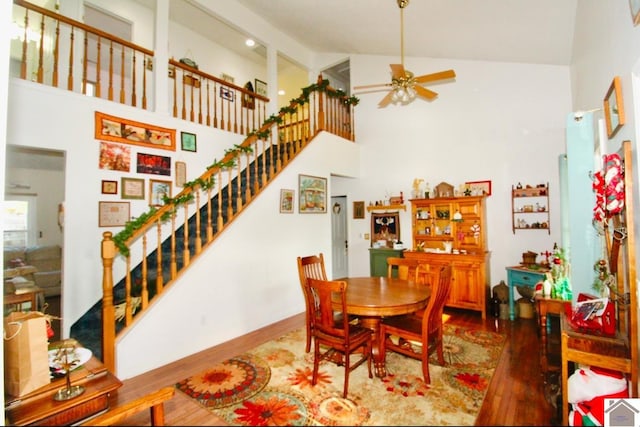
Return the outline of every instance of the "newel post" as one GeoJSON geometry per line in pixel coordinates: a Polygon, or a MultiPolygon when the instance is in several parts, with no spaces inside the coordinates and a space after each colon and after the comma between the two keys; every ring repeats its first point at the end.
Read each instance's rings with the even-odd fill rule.
{"type": "MultiPolygon", "coordinates": [[[[317,125],[318,131],[325,130],[325,122],[324,99],[324,93],[322,90],[318,90],[318,108],[317,125]]],[[[320,85],[322,83],[323,79],[321,74],[319,74],[317,83],[320,85]]]]}
{"type": "Polygon", "coordinates": [[[115,243],[112,239],[112,232],[107,231],[103,233],[103,240],[101,246],[101,254],[103,266],[103,277],[102,284],[103,290],[102,309],[103,337],[102,360],[107,369],[115,375],[116,374],[115,357],[115,312],[113,304],[113,263],[116,253],[115,243]]]}

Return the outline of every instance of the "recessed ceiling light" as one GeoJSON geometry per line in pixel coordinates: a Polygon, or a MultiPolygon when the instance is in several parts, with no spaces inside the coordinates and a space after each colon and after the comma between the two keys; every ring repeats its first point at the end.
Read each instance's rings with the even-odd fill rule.
{"type": "Polygon", "coordinates": [[[255,45],[255,41],[252,39],[247,39],[245,42],[246,46],[251,47],[253,47],[255,45]]]}
{"type": "Polygon", "coordinates": [[[285,91],[281,89],[278,91],[278,95],[283,96],[281,95],[285,95],[285,91]]]}

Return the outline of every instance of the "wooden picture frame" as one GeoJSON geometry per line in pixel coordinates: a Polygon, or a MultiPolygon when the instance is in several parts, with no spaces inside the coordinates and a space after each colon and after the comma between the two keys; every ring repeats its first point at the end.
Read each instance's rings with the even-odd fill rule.
{"type": "Polygon", "coordinates": [[[354,201],[353,204],[353,218],[356,219],[364,219],[365,217],[365,202],[363,201],[354,201]]]}
{"type": "Polygon", "coordinates": [[[256,78],[255,81],[255,92],[260,95],[264,97],[267,97],[268,93],[268,87],[267,83],[263,81],[256,78]]]}
{"type": "Polygon", "coordinates": [[[150,179],[149,182],[149,206],[159,207],[165,204],[164,200],[163,200],[165,196],[170,198],[172,190],[172,185],[171,181],[150,179]]]}
{"type": "Polygon", "coordinates": [[[383,240],[387,242],[394,241],[400,241],[400,220],[399,211],[394,212],[384,212],[386,213],[374,212],[371,215],[371,244],[373,245],[377,242],[383,240]]]}
{"type": "Polygon", "coordinates": [[[196,134],[182,131],[181,134],[181,151],[197,152],[197,138],[196,134]]]}
{"type": "Polygon", "coordinates": [[[631,15],[634,26],[636,26],[640,24],[640,0],[629,0],[630,8],[631,15]]]}
{"type": "Polygon", "coordinates": [[[122,177],[121,180],[122,195],[121,196],[122,199],[126,199],[145,200],[145,180],[141,178],[122,177]]]}
{"type": "Polygon", "coordinates": [[[139,173],[170,176],[171,174],[171,158],[167,156],[162,156],[144,153],[137,153],[137,162],[136,171],[139,173]]]}
{"type": "Polygon", "coordinates": [[[303,174],[299,174],[299,180],[298,184],[299,194],[299,201],[298,205],[300,213],[327,213],[327,178],[312,176],[303,174]]]}
{"type": "Polygon", "coordinates": [[[131,148],[120,144],[101,141],[100,143],[99,168],[102,169],[124,172],[130,172],[131,154],[131,148]]]}
{"type": "Polygon", "coordinates": [[[625,117],[620,78],[619,76],[615,76],[604,98],[604,109],[606,126],[608,139],[613,138],[625,122],[625,117]]]}
{"type": "Polygon", "coordinates": [[[176,161],[175,164],[175,185],[178,187],[183,187],[186,182],[186,166],[187,168],[186,162],[180,161],[176,161]]]}
{"type": "Polygon", "coordinates": [[[176,148],[175,137],[176,130],[152,125],[134,121],[95,111],[95,138],[98,139],[166,150],[175,151],[176,148]]]}
{"type": "Polygon", "coordinates": [[[471,196],[483,196],[481,195],[490,196],[492,193],[492,183],[489,179],[484,181],[471,181],[465,182],[465,186],[471,191],[471,196]]]}
{"type": "Polygon", "coordinates": [[[117,181],[107,180],[102,180],[101,185],[101,193],[104,194],[117,194],[117,191],[118,185],[117,181]]]}
{"type": "Polygon", "coordinates": [[[106,227],[125,226],[126,222],[130,220],[130,202],[99,201],[99,214],[98,212],[99,227],[106,227]]]}
{"type": "Polygon", "coordinates": [[[291,189],[280,189],[280,213],[294,213],[294,204],[295,190],[291,189]]]}

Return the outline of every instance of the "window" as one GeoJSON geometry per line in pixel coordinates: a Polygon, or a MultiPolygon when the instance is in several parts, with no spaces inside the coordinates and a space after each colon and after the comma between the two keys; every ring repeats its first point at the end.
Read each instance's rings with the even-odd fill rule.
{"type": "Polygon", "coordinates": [[[4,247],[15,246],[32,246],[36,244],[36,200],[35,196],[8,196],[3,205],[3,215],[4,247]]]}

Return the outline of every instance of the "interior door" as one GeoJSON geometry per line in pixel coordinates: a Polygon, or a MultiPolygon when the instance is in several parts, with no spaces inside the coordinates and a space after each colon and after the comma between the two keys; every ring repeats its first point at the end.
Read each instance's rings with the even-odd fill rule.
{"type": "Polygon", "coordinates": [[[332,229],[332,279],[335,279],[348,276],[348,241],[347,218],[347,200],[346,196],[333,196],[331,199],[331,209],[330,209],[332,229]]]}

